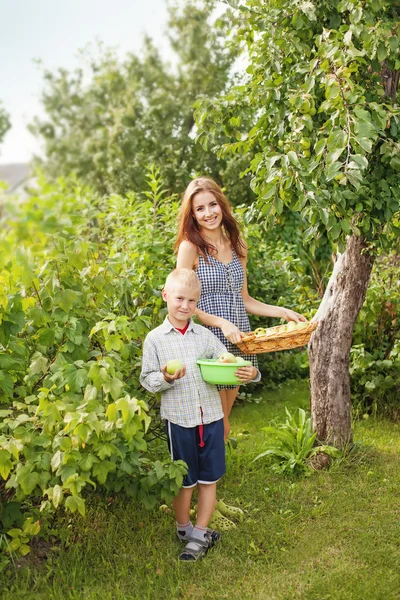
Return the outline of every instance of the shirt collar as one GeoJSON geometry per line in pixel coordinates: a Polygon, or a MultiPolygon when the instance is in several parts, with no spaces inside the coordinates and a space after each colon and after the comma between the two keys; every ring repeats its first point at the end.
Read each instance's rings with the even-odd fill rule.
{"type": "MultiPolygon", "coordinates": [[[[161,326],[161,331],[163,334],[167,334],[173,330],[176,331],[176,329],[171,323],[168,318],[168,316],[167,315],[164,321],[161,326]]],[[[194,323],[193,319],[189,319],[189,325],[187,331],[192,331],[195,333],[199,333],[199,328],[200,326],[195,323],[194,323]]]]}

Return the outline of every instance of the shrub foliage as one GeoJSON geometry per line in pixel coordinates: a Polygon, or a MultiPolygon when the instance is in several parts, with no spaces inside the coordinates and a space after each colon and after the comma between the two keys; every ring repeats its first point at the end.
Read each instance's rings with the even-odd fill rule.
{"type": "Polygon", "coordinates": [[[150,171],[148,192],[121,197],[93,198],[77,184],[74,188],[61,181],[56,187],[41,180],[40,192],[21,204],[6,206],[0,241],[0,476],[6,484],[0,484],[0,516],[3,534],[3,546],[7,552],[27,552],[29,536],[37,534],[38,524],[22,518],[21,509],[40,507],[43,514],[62,506],[73,512],[85,513],[85,492],[101,485],[112,492],[121,490],[151,506],[160,496],[170,501],[180,486],[185,468],[183,463],[165,463],[151,459],[147,451],[151,418],[148,405],[138,383],[142,338],[162,317],[161,283],[173,260],[170,250],[175,227],[176,199],[166,198],[155,171],[150,171]]]}

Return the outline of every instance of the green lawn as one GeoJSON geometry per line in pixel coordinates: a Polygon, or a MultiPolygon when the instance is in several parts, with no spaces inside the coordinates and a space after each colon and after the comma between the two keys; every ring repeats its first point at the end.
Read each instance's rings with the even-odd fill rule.
{"type": "Polygon", "coordinates": [[[251,463],[254,456],[262,450],[266,434],[260,429],[272,419],[284,420],[284,405],[292,408],[308,406],[308,391],[298,387],[264,394],[263,403],[234,407],[232,434],[239,440],[238,448],[228,453],[228,472],[220,486],[219,495],[229,503],[238,503],[245,511],[245,521],[236,529],[226,533],[221,544],[200,563],[179,565],[177,558],[181,546],[175,538],[173,517],[156,510],[148,512],[117,498],[109,507],[103,499],[89,506],[87,519],[68,518],[63,525],[72,527],[73,536],[68,547],[53,549],[48,560],[35,567],[16,567],[0,580],[1,600],[35,599],[84,600],[166,599],[205,600],[234,599],[377,600],[400,599],[400,446],[399,425],[383,421],[363,421],[355,426],[355,440],[360,443],[359,451],[327,471],[315,472],[308,478],[290,480],[271,473],[262,461],[251,463]]]}

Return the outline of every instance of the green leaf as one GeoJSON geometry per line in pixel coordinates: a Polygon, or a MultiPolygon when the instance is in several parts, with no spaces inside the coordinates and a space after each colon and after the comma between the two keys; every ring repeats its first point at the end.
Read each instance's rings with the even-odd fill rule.
{"type": "Polygon", "coordinates": [[[39,474],[40,473],[34,472],[24,474],[18,481],[24,494],[28,496],[31,494],[39,483],[40,479],[39,474]]]}
{"type": "Polygon", "coordinates": [[[106,411],[106,415],[109,421],[111,422],[115,422],[117,419],[118,415],[118,411],[117,407],[115,403],[110,403],[112,404],[109,404],[106,411]]]}
{"type": "Polygon", "coordinates": [[[349,232],[350,234],[351,228],[349,223],[346,219],[342,219],[340,224],[343,231],[348,234],[349,232]]]}
{"type": "Polygon", "coordinates": [[[119,351],[123,348],[124,344],[120,337],[116,335],[111,335],[105,342],[105,346],[108,351],[114,350],[119,351]]]}
{"type": "Polygon", "coordinates": [[[291,164],[297,167],[300,167],[300,162],[298,157],[296,153],[292,150],[288,152],[287,155],[291,164]]]}
{"type": "Polygon", "coordinates": [[[371,152],[372,148],[372,142],[370,139],[363,137],[355,137],[355,141],[367,152],[371,152]]]}
{"type": "Polygon", "coordinates": [[[91,385],[87,385],[85,389],[84,396],[84,401],[89,402],[97,399],[98,391],[96,387],[91,385]]]}
{"type": "Polygon", "coordinates": [[[10,459],[11,457],[10,453],[6,450],[2,449],[0,449],[0,475],[5,481],[8,477],[13,465],[10,459]]]}
{"type": "Polygon", "coordinates": [[[341,170],[342,164],[341,162],[335,162],[331,164],[330,164],[326,170],[325,173],[326,180],[329,181],[333,179],[338,173],[341,170]]]}
{"type": "Polygon", "coordinates": [[[57,485],[55,485],[53,489],[52,502],[55,508],[56,508],[62,503],[63,497],[63,490],[61,486],[57,485]]]}
{"type": "Polygon", "coordinates": [[[345,131],[338,129],[332,132],[329,136],[327,140],[327,147],[329,152],[335,151],[341,148],[344,149],[347,143],[347,135],[345,131]]]}
{"type": "Polygon", "coordinates": [[[12,396],[14,384],[12,376],[0,370],[0,389],[4,391],[8,396],[12,396]]]}
{"type": "Polygon", "coordinates": [[[351,162],[353,162],[354,161],[357,165],[363,169],[367,169],[369,164],[368,161],[365,156],[357,154],[351,156],[351,162]]]}
{"type": "Polygon", "coordinates": [[[72,512],[73,514],[77,511],[83,516],[85,516],[85,500],[77,496],[68,496],[66,499],[65,504],[66,508],[72,512]]]}
{"type": "Polygon", "coordinates": [[[370,121],[356,120],[354,129],[356,134],[356,138],[366,138],[374,140],[378,137],[378,133],[376,129],[370,121]]]}
{"type": "Polygon", "coordinates": [[[341,232],[341,227],[339,223],[336,223],[329,232],[331,239],[336,240],[339,236],[341,232]]]}
{"type": "Polygon", "coordinates": [[[124,385],[123,381],[117,378],[114,378],[108,383],[111,395],[114,401],[118,400],[119,397],[120,399],[122,388],[123,390],[124,385]]]}
{"type": "Polygon", "coordinates": [[[326,163],[327,165],[334,164],[344,151],[345,147],[341,148],[339,148],[333,151],[328,153],[326,157],[326,163]]]}
{"type": "Polygon", "coordinates": [[[31,375],[35,375],[39,373],[44,373],[47,369],[48,363],[48,359],[44,356],[38,352],[33,355],[34,359],[31,363],[29,369],[29,374],[31,375]]]}
{"type": "Polygon", "coordinates": [[[377,53],[377,57],[380,62],[384,61],[386,59],[387,55],[387,51],[386,46],[382,43],[381,42],[378,46],[377,53]]]}
{"type": "Polygon", "coordinates": [[[316,144],[314,150],[316,156],[320,156],[323,152],[326,145],[326,140],[325,138],[321,138],[316,144]]]}
{"type": "Polygon", "coordinates": [[[55,303],[59,305],[62,310],[66,313],[68,313],[73,305],[77,297],[76,292],[70,289],[66,289],[59,292],[55,295],[55,303]]]}
{"type": "Polygon", "coordinates": [[[94,465],[92,473],[94,478],[95,476],[100,484],[105,484],[109,471],[113,471],[117,468],[114,462],[108,461],[102,461],[94,465]]]}

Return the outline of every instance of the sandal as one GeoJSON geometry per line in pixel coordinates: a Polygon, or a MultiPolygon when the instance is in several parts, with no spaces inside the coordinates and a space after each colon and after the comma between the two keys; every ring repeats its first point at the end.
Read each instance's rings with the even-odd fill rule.
{"type": "Polygon", "coordinates": [[[242,521],[244,517],[244,513],[242,509],[238,507],[227,505],[222,499],[217,502],[215,507],[223,516],[231,518],[236,518],[242,521]]]}
{"type": "Polygon", "coordinates": [[[192,562],[203,559],[206,554],[211,546],[211,541],[207,533],[203,539],[205,540],[196,539],[196,541],[190,541],[186,544],[185,548],[179,557],[179,560],[187,562],[191,561],[192,562]]]}
{"type": "MultiPolygon", "coordinates": [[[[210,547],[212,547],[221,540],[221,533],[215,530],[216,529],[207,528],[207,533],[209,537],[210,547]]],[[[180,541],[184,543],[188,541],[191,541],[191,537],[187,538],[183,537],[180,535],[178,529],[176,532],[177,537],[180,541]]]]}
{"type": "Polygon", "coordinates": [[[233,528],[236,528],[236,524],[229,519],[224,516],[219,510],[215,510],[213,513],[209,524],[211,528],[218,529],[222,531],[227,531],[233,528]]]}

